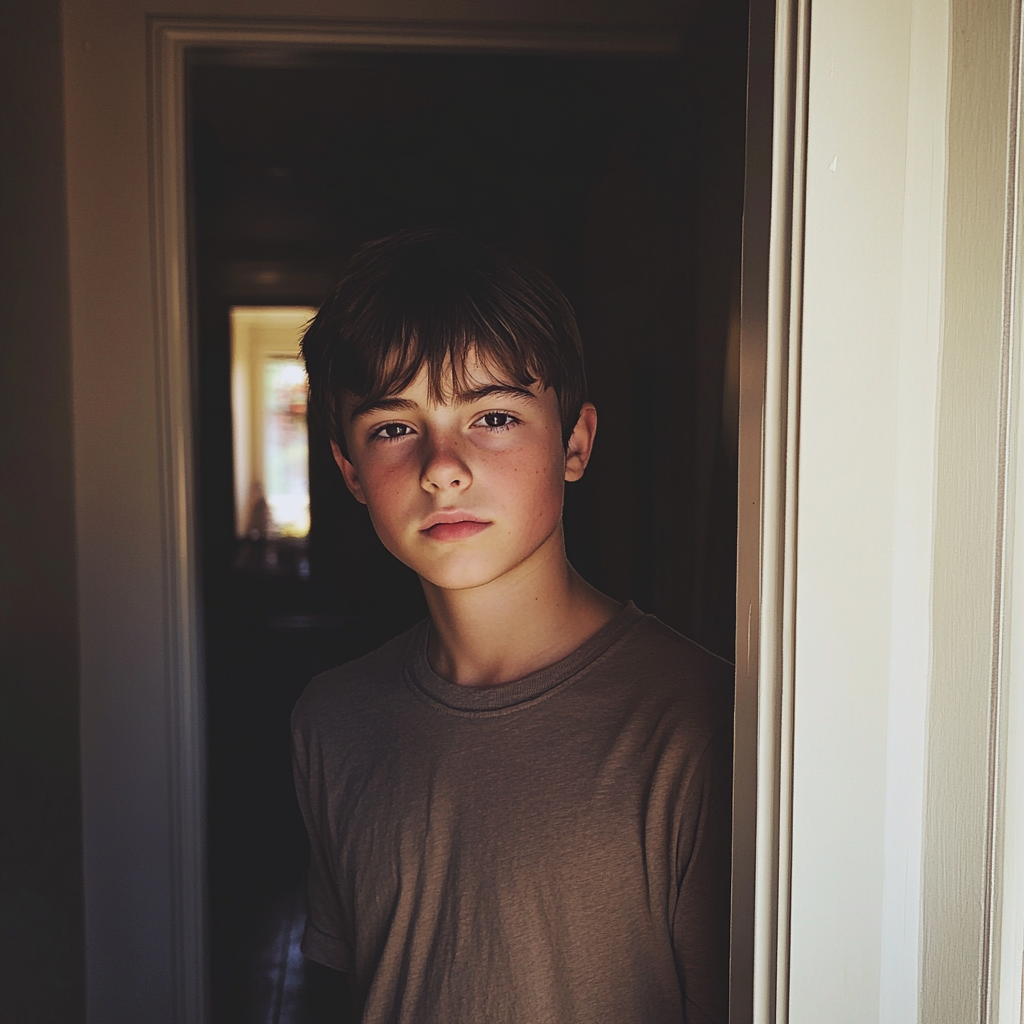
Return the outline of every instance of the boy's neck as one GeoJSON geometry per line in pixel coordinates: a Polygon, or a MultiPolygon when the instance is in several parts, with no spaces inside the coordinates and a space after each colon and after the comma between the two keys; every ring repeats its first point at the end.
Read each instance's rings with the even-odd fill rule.
{"type": "Polygon", "coordinates": [[[515,681],[554,663],[571,653],[612,618],[621,606],[586,583],[569,564],[565,555],[563,534],[560,526],[528,560],[489,584],[464,590],[445,590],[423,581],[433,626],[428,647],[429,662],[439,676],[462,686],[485,687],[515,681]]]}

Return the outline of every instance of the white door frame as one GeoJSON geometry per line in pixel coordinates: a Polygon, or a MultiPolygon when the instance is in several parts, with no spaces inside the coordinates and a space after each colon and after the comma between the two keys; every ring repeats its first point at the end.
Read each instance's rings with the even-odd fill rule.
{"type": "Polygon", "coordinates": [[[741,320],[738,530],[731,1006],[731,1024],[766,1024],[787,1019],[793,765],[794,659],[796,596],[796,508],[798,483],[803,234],[810,0],[752,0],[748,81],[748,114],[741,320]]]}

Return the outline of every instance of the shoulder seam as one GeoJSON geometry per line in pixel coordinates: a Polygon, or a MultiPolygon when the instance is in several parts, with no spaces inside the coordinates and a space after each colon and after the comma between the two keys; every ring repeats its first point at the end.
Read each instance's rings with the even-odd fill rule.
{"type": "Polygon", "coordinates": [[[649,613],[644,615],[644,620],[657,628],[663,635],[667,635],[669,639],[677,638],[685,642],[687,646],[692,646],[717,661],[732,669],[736,668],[735,663],[709,649],[686,635],[681,633],[664,623],[654,615],[649,613]]]}

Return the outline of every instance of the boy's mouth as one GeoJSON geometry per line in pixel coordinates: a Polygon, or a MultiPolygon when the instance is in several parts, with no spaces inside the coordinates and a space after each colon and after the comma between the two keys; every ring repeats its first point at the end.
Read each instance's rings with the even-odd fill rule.
{"type": "Polygon", "coordinates": [[[476,535],[491,525],[490,521],[480,519],[471,513],[458,510],[450,510],[434,514],[425,523],[420,532],[431,539],[441,541],[464,539],[476,535]]]}

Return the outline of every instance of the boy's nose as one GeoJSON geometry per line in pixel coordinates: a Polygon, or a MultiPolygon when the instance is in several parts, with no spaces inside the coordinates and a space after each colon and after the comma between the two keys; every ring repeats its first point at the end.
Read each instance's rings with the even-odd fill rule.
{"type": "Polygon", "coordinates": [[[450,446],[437,446],[431,453],[424,467],[421,479],[421,486],[429,492],[434,493],[441,491],[462,490],[469,486],[472,479],[468,467],[450,446]]]}

